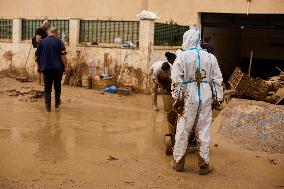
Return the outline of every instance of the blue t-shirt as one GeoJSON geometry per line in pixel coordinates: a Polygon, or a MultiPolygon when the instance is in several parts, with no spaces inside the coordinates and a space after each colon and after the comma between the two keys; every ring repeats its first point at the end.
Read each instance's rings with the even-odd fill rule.
{"type": "Polygon", "coordinates": [[[203,44],[201,44],[201,48],[207,50],[207,52],[213,54],[213,56],[215,52],[213,46],[211,44],[205,43],[203,44]]]}
{"type": "Polygon", "coordinates": [[[39,69],[42,73],[43,72],[46,70],[59,70],[63,71],[64,70],[64,66],[61,57],[61,55],[66,54],[66,50],[64,45],[62,41],[58,38],[54,36],[49,36],[47,37],[41,41],[36,51],[36,55],[38,58],[40,65],[39,69]]]}

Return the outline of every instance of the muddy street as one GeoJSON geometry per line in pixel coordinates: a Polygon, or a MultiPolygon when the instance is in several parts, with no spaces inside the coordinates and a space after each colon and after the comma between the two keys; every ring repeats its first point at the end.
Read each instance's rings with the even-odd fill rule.
{"type": "MultiPolygon", "coordinates": [[[[102,94],[98,91],[79,88],[63,87],[62,107],[58,110],[52,109],[51,113],[44,112],[44,99],[38,99],[34,102],[22,100],[18,97],[12,97],[0,94],[0,188],[9,188],[13,189],[26,188],[110,188],[208,188],[279,188],[284,187],[284,154],[271,154],[246,150],[226,139],[218,132],[222,116],[215,119],[212,128],[212,137],[210,157],[215,169],[213,173],[207,176],[198,175],[197,161],[196,154],[189,154],[186,160],[186,171],[182,173],[177,173],[172,170],[169,164],[172,157],[164,155],[163,137],[166,129],[163,124],[163,111],[153,112],[151,108],[151,97],[146,95],[121,96],[108,94],[102,94]]],[[[21,83],[11,79],[3,78],[0,82],[0,88],[7,88],[27,86],[36,87],[37,83],[21,83]]],[[[162,102],[159,98],[159,107],[162,108],[162,102]]]]}

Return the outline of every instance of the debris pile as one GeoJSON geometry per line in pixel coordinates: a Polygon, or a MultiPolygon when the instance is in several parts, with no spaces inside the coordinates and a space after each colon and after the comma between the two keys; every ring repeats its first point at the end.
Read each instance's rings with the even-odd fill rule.
{"type": "Polygon", "coordinates": [[[109,155],[107,159],[109,161],[115,160],[119,160],[119,159],[111,155],[109,155]]]}
{"type": "Polygon", "coordinates": [[[2,70],[0,72],[0,78],[8,77],[14,79],[18,80],[16,81],[25,82],[29,82],[33,81],[31,80],[29,75],[25,69],[16,68],[12,66],[8,69],[2,70]]]}
{"type": "Polygon", "coordinates": [[[79,101],[75,99],[70,97],[66,97],[63,101],[64,102],[66,102],[74,104],[79,104],[80,102],[79,101]]]}
{"type": "Polygon", "coordinates": [[[269,90],[268,95],[265,101],[274,104],[284,104],[284,73],[282,70],[279,75],[280,76],[276,76],[272,77],[267,81],[266,82],[269,87],[269,90]]]}
{"type": "Polygon", "coordinates": [[[124,96],[128,96],[131,95],[132,90],[128,88],[119,88],[118,91],[118,95],[124,96]]]}
{"type": "Polygon", "coordinates": [[[247,149],[257,151],[263,151],[271,153],[284,153],[284,106],[281,105],[277,106],[265,102],[259,101],[250,100],[242,99],[235,99],[234,97],[220,114],[223,118],[223,120],[219,132],[223,134],[235,143],[238,144],[247,149]]]}
{"type": "Polygon", "coordinates": [[[30,82],[32,81],[28,78],[30,77],[16,77],[16,80],[22,82],[30,82]]]}
{"type": "Polygon", "coordinates": [[[111,76],[101,74],[101,75],[94,76],[92,82],[93,89],[102,90],[103,90],[109,87],[116,85],[115,78],[111,76]]]}
{"type": "Polygon", "coordinates": [[[116,86],[111,86],[106,88],[105,87],[104,92],[109,93],[115,94],[118,93],[118,90],[116,86]]]}
{"type": "Polygon", "coordinates": [[[72,86],[88,88],[88,89],[92,89],[101,90],[104,92],[117,94],[123,96],[130,96],[133,90],[133,85],[127,85],[127,84],[121,87],[117,88],[117,85],[116,78],[111,75],[107,74],[96,74],[92,76],[90,74],[88,68],[87,70],[85,65],[80,67],[84,67],[84,69],[80,68],[79,70],[75,69],[69,69],[66,73],[63,84],[72,86]]]}
{"type": "Polygon", "coordinates": [[[234,92],[229,95],[231,95],[240,98],[254,99],[255,100],[263,101],[278,105],[284,104],[284,72],[281,71],[279,76],[275,76],[266,81],[259,78],[254,78],[250,76],[243,73],[240,69],[241,68],[236,68],[229,80],[230,88],[230,89],[234,91],[234,92]]]}
{"type": "Polygon", "coordinates": [[[20,88],[22,89],[0,89],[0,95],[4,95],[11,96],[19,97],[19,100],[22,100],[29,101],[27,100],[34,101],[33,99],[35,99],[43,97],[44,93],[44,91],[40,89],[24,88],[20,88]]]}
{"type": "Polygon", "coordinates": [[[231,89],[234,89],[238,95],[243,96],[249,97],[253,99],[264,101],[267,95],[268,91],[268,86],[265,82],[265,81],[259,78],[256,79],[249,76],[245,74],[237,67],[230,78],[228,82],[229,82],[231,89]]]}

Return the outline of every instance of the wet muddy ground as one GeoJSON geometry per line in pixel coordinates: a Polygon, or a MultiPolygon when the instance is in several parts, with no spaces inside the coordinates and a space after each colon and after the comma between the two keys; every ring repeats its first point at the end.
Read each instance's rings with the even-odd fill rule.
{"type": "MultiPolygon", "coordinates": [[[[223,117],[216,118],[212,129],[212,137],[210,157],[215,169],[213,173],[207,176],[198,176],[197,161],[195,154],[189,154],[186,161],[186,171],[182,173],[175,173],[168,164],[172,158],[164,155],[163,137],[166,129],[163,125],[163,112],[152,112],[151,107],[151,97],[144,95],[136,95],[125,97],[107,94],[103,95],[98,91],[77,88],[63,87],[63,104],[59,110],[48,113],[44,111],[43,99],[39,99],[35,102],[23,101],[16,97],[0,95],[0,188],[18,189],[23,188],[31,189],[36,188],[111,188],[166,188],[219,188],[284,188],[284,155],[249,151],[231,143],[217,132],[223,117]]],[[[25,86],[37,86],[36,83],[20,83],[14,80],[3,78],[0,82],[0,88],[9,88],[25,86]]],[[[162,109],[162,103],[160,98],[160,105],[162,109]]]]}

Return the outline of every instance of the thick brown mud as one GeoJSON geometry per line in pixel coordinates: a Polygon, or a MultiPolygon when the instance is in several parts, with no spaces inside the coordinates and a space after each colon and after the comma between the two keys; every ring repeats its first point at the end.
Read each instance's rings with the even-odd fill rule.
{"type": "MultiPolygon", "coordinates": [[[[120,97],[116,95],[102,94],[97,91],[78,88],[63,87],[62,107],[58,110],[54,110],[50,113],[45,113],[43,99],[39,99],[35,102],[20,101],[17,97],[10,97],[0,94],[0,188],[67,188],[178,188],[279,188],[284,186],[284,154],[270,154],[245,150],[225,139],[217,132],[223,117],[216,118],[212,130],[212,137],[210,157],[215,169],[213,173],[207,176],[198,176],[197,161],[195,154],[189,154],[186,161],[186,171],[182,173],[177,173],[172,170],[169,165],[171,157],[164,155],[163,137],[166,129],[163,125],[163,115],[162,111],[156,113],[151,110],[151,96],[135,95],[127,97],[120,97]]],[[[0,79],[0,88],[9,87],[36,86],[35,82],[23,84],[10,79],[0,79]]],[[[161,109],[162,107],[161,98],[159,103],[161,109]]]]}

